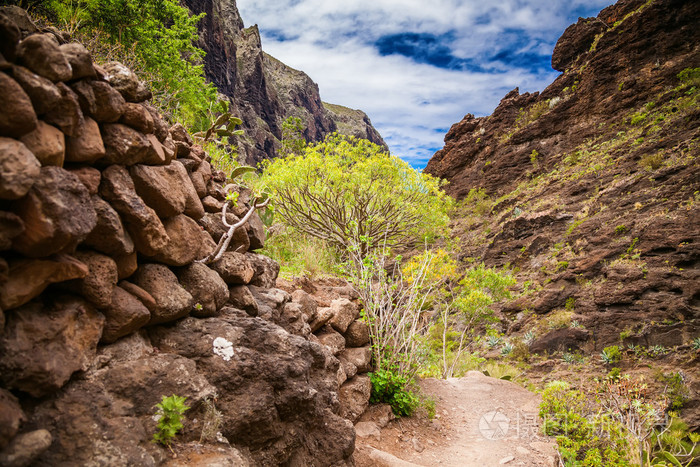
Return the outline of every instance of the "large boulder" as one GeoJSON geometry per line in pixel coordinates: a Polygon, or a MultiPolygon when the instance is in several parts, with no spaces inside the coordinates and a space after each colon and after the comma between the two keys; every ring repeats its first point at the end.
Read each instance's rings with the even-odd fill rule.
{"type": "Polygon", "coordinates": [[[58,46],[59,48],[70,65],[72,72],[71,80],[77,80],[83,78],[96,78],[96,73],[92,63],[92,59],[89,51],[80,43],[69,43],[58,46]]]}
{"type": "Polygon", "coordinates": [[[151,94],[139,80],[134,72],[119,62],[110,62],[104,65],[104,69],[106,73],[106,79],[115,89],[119,91],[126,101],[135,103],[142,102],[150,98],[151,94]]]}
{"type": "Polygon", "coordinates": [[[345,348],[345,340],[343,336],[328,325],[318,332],[317,337],[320,343],[326,346],[333,355],[337,355],[341,353],[345,348]]]}
{"type": "Polygon", "coordinates": [[[192,315],[199,317],[209,317],[217,315],[219,310],[222,308],[229,298],[229,290],[227,285],[217,273],[202,263],[193,263],[177,272],[177,276],[182,287],[192,295],[195,303],[192,315]]]}
{"type": "Polygon", "coordinates": [[[0,361],[0,379],[7,388],[21,390],[35,397],[42,397],[58,390],[66,383],[75,371],[86,370],[93,357],[102,332],[104,317],[86,302],[75,297],[63,296],[53,300],[47,306],[33,302],[6,313],[6,321],[4,333],[0,335],[0,353],[4,356],[0,361]]]}
{"type": "Polygon", "coordinates": [[[244,254],[233,252],[225,252],[220,259],[210,264],[211,268],[218,273],[227,284],[233,285],[250,283],[254,275],[255,271],[244,254]]]}
{"type": "Polygon", "coordinates": [[[342,334],[346,332],[349,326],[358,316],[359,312],[356,304],[345,298],[342,298],[331,301],[331,306],[333,317],[329,322],[332,327],[342,334]]]}
{"type": "Polygon", "coordinates": [[[81,110],[77,95],[68,86],[63,83],[58,83],[57,86],[61,96],[56,105],[47,113],[42,117],[45,121],[58,127],[66,136],[76,137],[80,136],[80,132],[84,123],[84,116],[81,110]]]}
{"type": "Polygon", "coordinates": [[[173,164],[162,166],[139,165],[131,166],[130,171],[137,192],[147,204],[155,210],[159,217],[163,218],[175,216],[184,212],[187,199],[185,184],[190,183],[188,178],[182,178],[182,174],[173,164]]]}
{"type": "Polygon", "coordinates": [[[346,341],[346,345],[349,347],[362,347],[370,343],[369,326],[361,320],[354,320],[348,327],[344,334],[346,341]]]}
{"type": "Polygon", "coordinates": [[[142,199],[137,195],[133,182],[128,172],[123,166],[113,165],[104,170],[100,187],[100,195],[109,202],[122,217],[138,251],[148,256],[153,256],[165,248],[169,240],[164,227],[154,210],[146,205],[142,199]]]}
{"type": "Polygon", "coordinates": [[[130,334],[149,323],[151,316],[149,310],[139,299],[120,287],[115,286],[112,291],[111,302],[109,306],[101,310],[105,317],[105,323],[101,341],[103,343],[111,343],[119,338],[130,334]]]}
{"type": "Polygon", "coordinates": [[[100,123],[116,123],[122,115],[125,102],[120,93],[113,88],[107,83],[100,81],[87,81],[83,80],[72,84],[72,88],[78,97],[82,111],[100,123]]]}
{"type": "Polygon", "coordinates": [[[18,62],[38,74],[54,82],[63,81],[69,81],[72,76],[72,71],[71,66],[61,50],[56,40],[49,34],[34,34],[21,41],[17,48],[17,52],[18,62]]]}
{"type": "Polygon", "coordinates": [[[120,119],[120,122],[137,130],[145,134],[152,134],[155,130],[155,126],[153,118],[151,114],[143,105],[132,103],[126,103],[123,108],[123,113],[120,119]]]}
{"type": "Polygon", "coordinates": [[[75,175],[59,167],[49,166],[41,168],[40,174],[26,196],[15,203],[12,210],[24,221],[26,233],[14,239],[13,247],[27,257],[42,257],[57,253],[72,251],[79,243],[83,241],[96,225],[97,218],[86,188],[75,175]]]}
{"type": "Polygon", "coordinates": [[[39,115],[44,115],[56,107],[60,102],[62,97],[61,92],[57,86],[49,80],[32,72],[32,71],[24,67],[18,66],[13,66],[12,73],[14,78],[28,96],[35,112],[39,115]]]}
{"type": "Polygon", "coordinates": [[[65,153],[66,161],[73,162],[82,162],[90,164],[106,155],[106,150],[101,135],[99,126],[96,121],[88,117],[85,117],[82,126],[77,137],[66,137],[66,151],[65,153]]]}
{"type": "Polygon", "coordinates": [[[340,353],[338,357],[341,362],[346,361],[352,363],[357,369],[358,373],[365,373],[371,371],[372,367],[371,363],[372,355],[372,351],[371,347],[367,346],[366,347],[352,348],[347,348],[340,353]]]}
{"type": "Polygon", "coordinates": [[[102,138],[105,148],[105,157],[100,161],[107,164],[115,164],[132,165],[140,163],[152,158],[157,158],[155,150],[147,137],[141,133],[125,125],[116,123],[102,124],[101,130],[102,138]]]}
{"type": "Polygon", "coordinates": [[[65,136],[59,129],[40,120],[35,130],[22,136],[21,140],[29,150],[30,150],[43,166],[52,165],[62,167],[65,159],[66,149],[66,143],[65,136]]]}
{"type": "Polygon", "coordinates": [[[6,448],[0,454],[0,465],[11,467],[21,467],[31,465],[33,461],[51,446],[53,439],[50,433],[44,429],[40,429],[29,432],[22,433],[16,436],[6,448]]]}
{"type": "Polygon", "coordinates": [[[84,244],[93,248],[96,250],[109,255],[127,255],[134,252],[134,242],[124,228],[123,224],[119,215],[111,206],[111,205],[98,196],[92,196],[92,201],[97,217],[97,222],[95,227],[87,237],[84,244]]]}
{"type": "Polygon", "coordinates": [[[118,271],[116,263],[111,257],[91,251],[79,251],[75,253],[75,257],[84,264],[88,266],[89,272],[85,277],[71,281],[65,284],[67,288],[78,293],[88,300],[91,304],[99,309],[106,308],[112,304],[112,292],[118,281],[118,271]]]}
{"type": "Polygon", "coordinates": [[[202,203],[194,187],[191,183],[187,183],[189,180],[186,169],[182,163],[177,160],[173,160],[170,165],[174,167],[179,172],[178,176],[183,182],[182,187],[185,193],[186,198],[185,209],[184,213],[196,220],[199,220],[205,213],[202,203]]]}
{"type": "Polygon", "coordinates": [[[254,269],[254,274],[250,282],[253,285],[265,288],[270,288],[274,287],[280,270],[279,264],[271,258],[264,255],[253,253],[246,253],[245,257],[254,269]]]}
{"type": "Polygon", "coordinates": [[[350,421],[354,422],[367,410],[372,386],[369,376],[357,375],[345,382],[338,392],[338,397],[340,401],[340,415],[350,421]]]}
{"type": "Polygon", "coordinates": [[[48,285],[85,277],[89,274],[88,266],[75,258],[65,255],[58,255],[47,258],[37,259],[18,259],[9,261],[9,277],[0,286],[0,309],[9,310],[25,304],[42,293],[48,285]]]}
{"type": "Polygon", "coordinates": [[[274,324],[224,308],[220,316],[206,319],[185,318],[172,326],[158,326],[149,330],[152,342],[162,352],[172,352],[197,361],[197,365],[208,381],[220,390],[216,405],[223,417],[221,433],[235,445],[247,446],[256,465],[282,465],[294,463],[298,465],[334,465],[348,458],[354,449],[354,433],[351,424],[334,414],[338,409],[336,396],[338,363],[319,345],[297,336],[293,336],[274,324]]]}
{"type": "Polygon", "coordinates": [[[156,264],[142,264],[130,280],[135,284],[149,293],[156,300],[157,308],[152,311],[150,325],[172,321],[187,315],[192,309],[195,303],[193,297],[179,283],[175,274],[164,265],[156,264]]]}
{"type": "Polygon", "coordinates": [[[173,266],[184,266],[192,262],[196,259],[200,259],[207,256],[214,250],[215,246],[213,242],[207,233],[202,231],[195,221],[184,214],[181,214],[164,220],[163,223],[168,238],[168,242],[157,254],[153,256],[155,260],[173,266]]]}
{"type": "Polygon", "coordinates": [[[258,316],[259,306],[257,301],[251,292],[248,286],[244,285],[234,285],[229,288],[229,302],[235,307],[244,310],[251,316],[258,316]]]}
{"type": "Polygon", "coordinates": [[[23,197],[29,190],[39,175],[41,164],[28,148],[21,142],[10,138],[0,137],[0,199],[17,199],[23,197]]]}
{"type": "Polygon", "coordinates": [[[0,106],[3,110],[0,113],[0,136],[7,136],[18,138],[30,132],[36,128],[37,124],[37,117],[33,108],[31,100],[19,84],[3,72],[0,72],[0,106]]]}

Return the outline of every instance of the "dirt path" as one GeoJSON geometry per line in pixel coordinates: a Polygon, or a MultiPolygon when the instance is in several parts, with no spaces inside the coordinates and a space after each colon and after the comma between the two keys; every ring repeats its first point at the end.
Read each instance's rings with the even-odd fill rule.
{"type": "Polygon", "coordinates": [[[462,378],[445,380],[428,379],[421,381],[421,387],[426,395],[435,398],[437,406],[435,419],[417,417],[393,420],[377,431],[387,420],[376,411],[366,415],[356,427],[358,431],[356,462],[358,467],[383,466],[395,467],[412,465],[431,466],[473,466],[486,467],[503,465],[514,466],[557,466],[557,457],[554,441],[539,435],[537,414],[540,397],[511,382],[488,377],[479,372],[472,371],[462,378]]]}

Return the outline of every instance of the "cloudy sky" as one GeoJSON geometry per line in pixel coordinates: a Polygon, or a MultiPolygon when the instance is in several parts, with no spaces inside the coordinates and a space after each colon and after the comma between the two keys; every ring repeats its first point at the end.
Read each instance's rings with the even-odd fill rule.
{"type": "Polygon", "coordinates": [[[400,156],[417,168],[423,168],[434,152],[442,147],[444,135],[452,124],[460,121],[465,114],[488,115],[508,91],[518,86],[521,92],[543,90],[557,75],[550,63],[552,48],[565,28],[579,17],[593,16],[614,0],[342,0],[238,0],[237,4],[246,26],[258,23],[264,50],[292,67],[306,72],[319,86],[322,100],[365,111],[389,145],[392,153],[400,156]]]}

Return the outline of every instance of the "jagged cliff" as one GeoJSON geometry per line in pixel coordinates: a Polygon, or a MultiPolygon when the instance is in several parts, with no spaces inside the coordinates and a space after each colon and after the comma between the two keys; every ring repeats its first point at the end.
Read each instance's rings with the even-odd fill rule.
{"type": "Polygon", "coordinates": [[[323,106],[317,85],[303,72],[295,70],[263,52],[257,25],[245,28],[234,0],[182,0],[193,13],[207,13],[200,25],[200,47],[206,51],[205,70],[208,79],[216,85],[220,92],[230,99],[232,111],[244,120],[245,137],[239,138],[239,151],[242,161],[252,165],[264,159],[275,157],[282,137],[282,121],[291,116],[300,118],[306,128],[304,135],[308,142],[321,141],[327,134],[337,131],[342,133],[349,127],[352,135],[368,139],[377,144],[387,147],[380,135],[372,126],[365,114],[344,114],[339,118],[323,106]]]}
{"type": "MultiPolygon", "coordinates": [[[[681,71],[700,66],[700,2],[688,0],[622,0],[593,18],[581,19],[567,29],[556,45],[552,60],[553,67],[564,72],[542,92],[519,94],[517,89],[505,96],[491,116],[477,118],[468,114],[447,133],[444,146],[428,163],[426,172],[449,180],[448,191],[459,199],[468,199],[455,225],[462,242],[462,257],[483,261],[490,266],[516,266],[523,294],[500,309],[505,331],[517,335],[530,330],[538,336],[531,349],[543,352],[571,349],[600,350],[608,345],[679,346],[688,349],[689,342],[700,335],[700,92],[698,72],[681,71]],[[553,316],[565,317],[564,321],[582,326],[557,325],[553,316]]],[[[697,362],[680,361],[673,363],[693,375],[688,385],[698,395],[697,362]]],[[[691,423],[700,426],[698,397],[686,409],[695,411],[691,423]]]]}
{"type": "MultiPolygon", "coordinates": [[[[220,260],[203,262],[228,230],[222,219],[226,176],[211,166],[209,157],[180,124],[169,127],[146,101],[148,94],[132,72],[119,63],[93,64],[89,52],[79,43],[66,43],[60,31],[39,31],[20,7],[0,8],[0,303],[0,463],[3,467],[97,465],[124,466],[182,465],[352,465],[355,435],[352,424],[369,405],[371,352],[368,327],[360,321],[355,291],[346,284],[334,283],[304,291],[289,283],[285,290],[275,287],[280,265],[255,251],[263,247],[266,233],[256,212],[235,232],[220,260]],[[183,430],[170,450],[151,441],[157,424],[155,404],[173,394],[188,398],[183,430]]],[[[238,201],[226,214],[227,223],[236,224],[250,211],[250,192],[240,187],[238,201]]]]}

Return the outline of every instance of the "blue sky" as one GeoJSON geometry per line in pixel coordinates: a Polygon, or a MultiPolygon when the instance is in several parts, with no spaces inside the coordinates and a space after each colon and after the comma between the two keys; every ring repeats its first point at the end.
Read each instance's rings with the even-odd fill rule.
{"type": "Polygon", "coordinates": [[[237,4],[246,26],[258,23],[264,50],[294,68],[304,71],[319,85],[321,98],[325,101],[365,111],[389,145],[392,152],[418,168],[423,168],[434,152],[443,146],[444,135],[452,124],[461,120],[465,114],[488,115],[508,91],[518,86],[521,92],[543,90],[557,75],[550,63],[552,48],[567,26],[575,22],[579,16],[594,16],[614,0],[434,0],[430,2],[410,0],[238,0],[237,4]]]}

